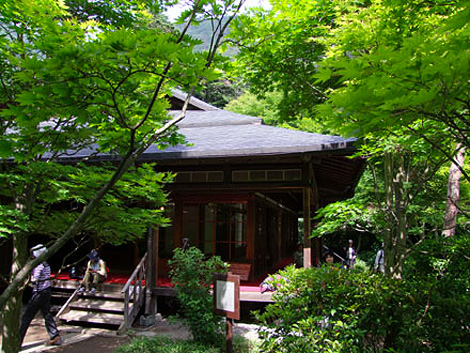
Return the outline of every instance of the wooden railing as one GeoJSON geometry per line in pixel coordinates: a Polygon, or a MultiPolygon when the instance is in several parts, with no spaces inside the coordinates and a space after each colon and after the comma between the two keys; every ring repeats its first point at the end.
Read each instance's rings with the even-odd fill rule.
{"type": "Polygon", "coordinates": [[[120,328],[120,330],[126,329],[130,327],[137,316],[144,302],[145,296],[146,265],[147,257],[147,252],[141,260],[135,269],[121,292],[124,296],[124,321],[120,328]]]}
{"type": "Polygon", "coordinates": [[[55,317],[57,319],[67,310],[71,302],[74,301],[78,294],[78,288],[79,290],[78,286],[73,293],[68,299],[64,305],[63,305],[57,313],[55,317]]]}

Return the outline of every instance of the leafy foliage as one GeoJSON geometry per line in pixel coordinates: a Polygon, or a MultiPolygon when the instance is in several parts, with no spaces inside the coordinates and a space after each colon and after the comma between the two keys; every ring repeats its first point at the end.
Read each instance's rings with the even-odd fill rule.
{"type": "Polygon", "coordinates": [[[219,108],[223,108],[230,101],[236,98],[241,95],[241,89],[240,84],[238,84],[226,79],[222,79],[220,80],[208,82],[206,86],[201,90],[195,93],[195,96],[206,102],[215,106],[219,108]]]}
{"type": "Polygon", "coordinates": [[[287,121],[283,120],[280,116],[278,108],[282,103],[282,93],[277,91],[268,92],[258,95],[246,91],[245,93],[227,103],[223,109],[246,115],[263,118],[263,123],[269,125],[285,128],[318,133],[330,133],[330,130],[326,126],[311,119],[302,116],[292,117],[287,121]]]}
{"type": "Polygon", "coordinates": [[[452,238],[437,238],[427,239],[416,247],[408,260],[404,280],[411,283],[420,290],[412,294],[413,299],[421,302],[423,313],[420,319],[420,333],[429,344],[431,352],[464,352],[470,350],[470,299],[469,295],[470,285],[468,280],[470,273],[468,251],[470,244],[470,237],[468,232],[458,233],[452,238]]]}
{"type": "Polygon", "coordinates": [[[329,266],[319,268],[301,269],[290,267],[280,272],[276,282],[278,290],[274,295],[275,303],[268,306],[264,313],[258,313],[257,317],[263,325],[260,335],[263,339],[261,350],[269,352],[438,352],[457,350],[461,347],[468,347],[468,311],[464,312],[467,308],[468,300],[460,297],[468,288],[468,283],[463,284],[456,282],[458,294],[449,290],[444,292],[428,291],[426,282],[411,280],[394,280],[384,276],[355,270],[345,270],[329,266]],[[451,301],[455,303],[458,295],[458,304],[454,310],[448,310],[451,301]],[[439,322],[441,327],[437,328],[439,322]]]}
{"type": "Polygon", "coordinates": [[[325,101],[324,89],[330,84],[316,83],[314,77],[318,69],[318,64],[325,52],[325,44],[317,38],[327,35],[336,15],[335,7],[341,7],[340,2],[322,1],[297,1],[277,0],[271,2],[272,6],[271,10],[256,9],[247,14],[239,17],[232,27],[230,36],[239,50],[234,67],[237,74],[246,80],[252,92],[259,94],[275,91],[282,93],[282,99],[277,106],[280,118],[288,120],[298,117],[310,117],[315,105],[325,101]]]}
{"type": "Polygon", "coordinates": [[[214,273],[226,273],[229,265],[225,263],[217,255],[206,260],[203,253],[197,247],[191,247],[185,250],[179,248],[175,248],[173,258],[169,260],[170,272],[170,276],[173,284],[177,291],[177,296],[183,308],[184,319],[187,323],[191,331],[196,342],[211,344],[215,346],[219,346],[223,340],[224,322],[221,317],[215,314],[213,308],[213,298],[210,292],[214,273]]]}
{"type": "MultiPolygon", "coordinates": [[[[0,189],[0,194],[5,201],[0,214],[2,221],[1,236],[7,236],[21,230],[33,234],[46,234],[56,239],[69,227],[77,215],[114,171],[112,166],[89,166],[82,164],[75,166],[53,163],[38,162],[28,165],[10,166],[6,172],[0,174],[0,181],[10,187],[0,189]],[[18,211],[10,200],[33,180],[36,184],[34,205],[29,217],[18,211]]],[[[84,227],[83,232],[100,237],[102,241],[117,245],[142,236],[147,228],[156,224],[165,225],[169,220],[165,218],[160,208],[166,201],[166,194],[163,190],[165,184],[172,181],[172,174],[155,173],[152,165],[144,165],[127,173],[108,194],[84,227]]]]}
{"type": "Polygon", "coordinates": [[[224,109],[241,114],[263,118],[264,123],[271,125],[277,124],[279,119],[276,108],[282,97],[281,93],[274,92],[266,93],[264,97],[259,97],[254,94],[247,91],[235,99],[232,100],[225,105],[224,109]]]}
{"type": "MultiPolygon", "coordinates": [[[[127,0],[115,2],[106,1],[8,0],[0,3],[0,178],[2,182],[0,216],[2,234],[13,238],[14,253],[9,286],[0,294],[0,307],[12,306],[3,311],[4,324],[2,349],[9,353],[18,351],[19,335],[13,327],[18,327],[21,288],[33,267],[59,251],[65,243],[81,232],[89,232],[115,244],[133,240],[147,226],[159,226],[167,222],[157,207],[167,201],[161,187],[172,179],[170,175],[155,173],[152,167],[139,167],[128,173],[132,166],[140,165],[139,157],[151,144],[161,149],[184,142],[174,125],[185,116],[168,114],[169,99],[175,86],[190,92],[202,82],[216,80],[217,74],[212,67],[225,27],[219,28],[217,36],[208,53],[194,53],[194,47],[198,42],[181,32],[156,28],[160,22],[152,20],[152,15],[160,10],[161,5],[172,1],[127,0]],[[52,238],[48,250],[38,258],[28,260],[28,238],[37,231],[52,238]],[[82,161],[99,163],[104,159],[114,162],[100,169],[76,164],[82,161]]],[[[203,0],[181,19],[190,21],[196,13],[199,21],[209,16],[216,23],[222,17],[227,24],[238,9],[235,1],[212,2],[203,0]]]]}

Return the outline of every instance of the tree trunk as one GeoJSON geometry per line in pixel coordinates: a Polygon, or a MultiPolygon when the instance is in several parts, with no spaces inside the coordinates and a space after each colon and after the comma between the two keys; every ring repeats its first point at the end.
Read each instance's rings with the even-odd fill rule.
{"type": "Polygon", "coordinates": [[[445,237],[450,237],[455,235],[455,230],[458,212],[458,206],[460,195],[460,179],[462,174],[461,169],[463,167],[465,158],[465,147],[460,143],[456,145],[454,161],[450,166],[449,173],[446,210],[442,235],[445,237]]]}
{"type": "Polygon", "coordinates": [[[396,230],[396,250],[395,267],[392,278],[400,279],[403,272],[407,241],[407,230],[406,199],[405,185],[407,180],[404,162],[404,157],[402,153],[397,153],[397,169],[394,182],[395,206],[396,230]]]}
{"type": "MultiPolygon", "coordinates": [[[[20,348],[20,335],[19,331],[22,302],[23,288],[14,292],[6,304],[4,310],[1,311],[2,319],[2,352],[7,353],[17,353],[20,348]]],[[[13,278],[26,263],[28,258],[28,247],[27,240],[28,238],[26,233],[19,233],[14,236],[13,241],[13,258],[11,272],[13,278]]]]}
{"type": "Polygon", "coordinates": [[[402,274],[406,251],[407,233],[406,198],[405,184],[407,179],[404,163],[404,157],[401,151],[395,149],[393,152],[386,152],[384,156],[385,203],[385,211],[387,223],[387,227],[384,233],[384,253],[385,271],[386,275],[395,278],[400,279],[402,274]]]}
{"type": "Polygon", "coordinates": [[[393,225],[394,222],[393,217],[393,154],[390,152],[386,152],[384,156],[384,171],[385,193],[385,217],[387,221],[387,227],[384,232],[384,257],[385,273],[388,277],[392,275],[394,267],[394,251],[395,247],[393,242],[394,236],[393,232],[395,227],[393,225]]]}

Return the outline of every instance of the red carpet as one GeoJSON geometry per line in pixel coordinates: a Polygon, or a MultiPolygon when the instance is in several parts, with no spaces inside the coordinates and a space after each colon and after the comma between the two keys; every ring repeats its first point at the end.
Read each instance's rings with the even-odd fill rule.
{"type": "MultiPolygon", "coordinates": [[[[113,275],[109,274],[107,279],[106,282],[107,283],[120,284],[124,285],[128,282],[129,276],[121,275],[113,275]]],[[[59,280],[64,280],[77,281],[77,279],[70,279],[69,275],[67,274],[60,274],[56,276],[55,274],[52,274],[52,277],[59,280]]]]}
{"type": "MultiPolygon", "coordinates": [[[[270,274],[265,274],[254,281],[246,282],[241,283],[240,290],[246,292],[261,292],[260,283],[270,274]]],[[[129,279],[129,275],[121,274],[109,274],[106,283],[111,283],[125,285],[129,279]]],[[[171,280],[166,277],[159,277],[157,281],[157,287],[171,287],[171,280]]],[[[60,280],[64,280],[77,281],[77,279],[70,279],[68,273],[62,273],[58,275],[53,274],[52,277],[60,280]]],[[[276,269],[281,269],[288,265],[292,263],[292,258],[288,258],[277,264],[276,269]]],[[[278,270],[274,270],[270,273],[274,273],[278,270]]]]}

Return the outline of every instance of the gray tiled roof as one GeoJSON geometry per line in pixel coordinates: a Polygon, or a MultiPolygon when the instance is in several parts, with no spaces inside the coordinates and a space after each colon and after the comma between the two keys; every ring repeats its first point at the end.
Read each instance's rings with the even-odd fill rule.
{"type": "MultiPolygon", "coordinates": [[[[217,126],[240,125],[259,125],[263,123],[262,119],[260,118],[243,115],[219,109],[220,110],[206,111],[187,111],[184,119],[176,124],[180,129],[183,128],[202,127],[217,126]]],[[[172,111],[170,114],[174,116],[181,112],[179,111],[172,111]]]]}
{"type": "MultiPolygon", "coordinates": [[[[148,148],[139,160],[152,161],[179,159],[208,158],[281,155],[297,153],[303,153],[340,150],[350,150],[357,139],[346,139],[336,136],[317,134],[264,125],[261,118],[239,114],[219,109],[192,97],[192,104],[198,105],[200,110],[188,110],[184,119],[177,123],[180,133],[184,135],[189,145],[171,146],[165,149],[161,150],[155,145],[148,148]]],[[[77,151],[69,151],[68,156],[62,155],[61,159],[80,159],[91,155],[96,152],[95,146],[77,151]]],[[[91,158],[101,160],[115,160],[121,157],[108,154],[99,153],[91,158]]],[[[182,91],[175,91],[174,96],[178,99],[183,99],[187,96],[182,91]]],[[[176,116],[181,111],[171,111],[170,115],[176,116]]]]}
{"type": "Polygon", "coordinates": [[[264,125],[261,119],[222,110],[216,111],[188,111],[186,117],[178,123],[179,131],[191,145],[187,146],[180,145],[175,147],[170,147],[164,150],[159,150],[154,146],[150,147],[144,154],[143,159],[156,159],[205,158],[249,156],[274,155],[349,149],[356,139],[345,139],[338,136],[324,135],[264,125]]]}
{"type": "MultiPolygon", "coordinates": [[[[213,110],[209,111],[187,111],[185,118],[177,124],[179,128],[179,132],[185,136],[187,141],[190,145],[171,146],[161,151],[155,144],[147,149],[140,159],[150,161],[193,158],[240,157],[251,156],[276,155],[341,150],[349,150],[357,139],[345,139],[339,136],[325,135],[281,128],[262,124],[262,119],[239,114],[223,110],[213,110]]],[[[94,152],[90,149],[85,149],[71,154],[70,158],[83,158],[94,152]]],[[[111,160],[117,157],[110,155],[99,154],[94,158],[111,160]]],[[[174,110],[171,115],[178,114],[174,110]]]]}
{"type": "MultiPolygon", "coordinates": [[[[193,96],[190,99],[189,104],[197,108],[205,111],[218,110],[220,109],[216,107],[197,98],[193,96]]],[[[182,102],[184,102],[187,97],[187,93],[184,92],[178,89],[172,89],[172,96],[176,98],[182,102]]]]}

